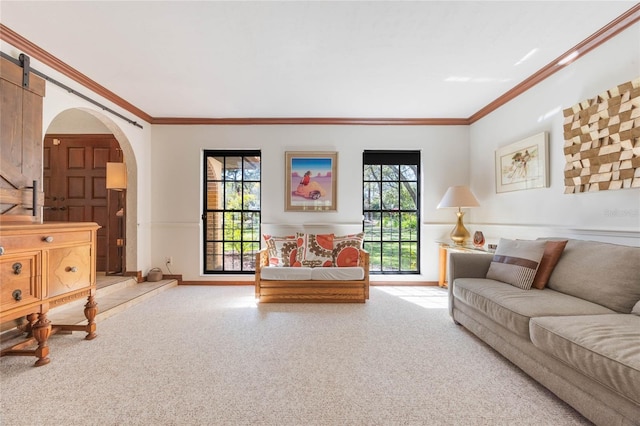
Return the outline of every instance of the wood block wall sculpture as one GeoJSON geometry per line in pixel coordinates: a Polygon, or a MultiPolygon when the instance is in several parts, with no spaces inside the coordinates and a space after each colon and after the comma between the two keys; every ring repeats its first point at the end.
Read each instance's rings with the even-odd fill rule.
{"type": "Polygon", "coordinates": [[[592,99],[586,100],[564,110],[564,151],[566,162],[564,171],[565,181],[565,193],[572,193],[629,188],[640,188],[640,77],[620,85],[603,93],[592,99]]]}

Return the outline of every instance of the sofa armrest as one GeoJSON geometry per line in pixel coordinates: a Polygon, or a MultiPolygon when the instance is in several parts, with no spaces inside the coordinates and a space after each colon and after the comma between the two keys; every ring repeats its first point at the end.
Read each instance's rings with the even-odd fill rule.
{"type": "Polygon", "coordinates": [[[476,253],[455,252],[450,253],[449,264],[449,283],[453,283],[456,278],[484,278],[488,271],[491,262],[493,258],[493,254],[487,253],[476,253]]]}
{"type": "Polygon", "coordinates": [[[456,278],[485,278],[494,255],[493,254],[485,253],[452,252],[449,258],[449,278],[448,282],[449,304],[449,313],[453,318],[453,307],[454,299],[453,291],[456,278]]]}

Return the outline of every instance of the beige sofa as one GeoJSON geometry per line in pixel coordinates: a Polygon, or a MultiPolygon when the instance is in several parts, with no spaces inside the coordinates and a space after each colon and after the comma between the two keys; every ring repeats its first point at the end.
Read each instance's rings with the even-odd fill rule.
{"type": "Polygon", "coordinates": [[[640,248],[596,242],[570,239],[567,244],[544,289],[524,290],[503,282],[485,278],[493,258],[491,254],[452,253],[450,260],[449,294],[450,314],[455,322],[465,327],[590,420],[599,425],[640,425],[640,248]]]}

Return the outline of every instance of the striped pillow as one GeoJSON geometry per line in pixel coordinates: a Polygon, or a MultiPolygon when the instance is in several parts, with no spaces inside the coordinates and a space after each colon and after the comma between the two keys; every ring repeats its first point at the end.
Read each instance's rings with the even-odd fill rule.
{"type": "Polygon", "coordinates": [[[487,273],[486,278],[497,280],[507,283],[525,290],[529,290],[531,288],[544,253],[546,241],[536,241],[516,240],[500,239],[499,243],[487,273]]]}

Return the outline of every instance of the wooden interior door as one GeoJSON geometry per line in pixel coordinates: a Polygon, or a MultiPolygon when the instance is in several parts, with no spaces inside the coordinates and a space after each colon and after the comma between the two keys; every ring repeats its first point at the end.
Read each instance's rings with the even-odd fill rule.
{"type": "MultiPolygon", "coordinates": [[[[42,165],[41,161],[42,141],[42,107],[45,90],[45,81],[32,73],[28,74],[29,78],[25,80],[23,74],[23,68],[4,58],[0,58],[0,211],[1,215],[33,216],[32,201],[33,180],[37,182],[36,186],[41,186],[42,165]]],[[[42,189],[38,187],[37,204],[42,205],[42,189]]],[[[38,208],[33,222],[41,222],[38,208]]]]}
{"type": "Polygon", "coordinates": [[[122,162],[122,152],[117,141],[113,135],[55,135],[47,134],[44,139],[43,156],[43,186],[45,194],[44,203],[44,222],[97,222],[101,227],[97,232],[96,248],[97,271],[121,270],[120,258],[117,254],[117,248],[108,242],[116,241],[118,233],[116,221],[110,227],[108,222],[116,220],[117,202],[109,202],[108,197],[118,197],[106,190],[106,162],[122,162]],[[109,258],[110,268],[105,264],[109,258]],[[111,251],[107,257],[107,249],[111,251]]]}

